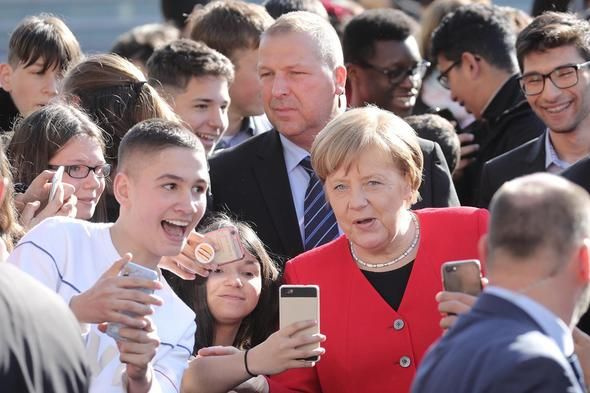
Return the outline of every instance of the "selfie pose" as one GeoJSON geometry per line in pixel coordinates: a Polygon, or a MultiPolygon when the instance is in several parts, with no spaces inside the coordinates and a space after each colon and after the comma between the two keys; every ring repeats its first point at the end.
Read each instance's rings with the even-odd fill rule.
{"type": "Polygon", "coordinates": [[[51,104],[37,110],[16,125],[13,137],[7,149],[9,159],[14,169],[14,180],[24,193],[16,197],[23,212],[24,224],[30,227],[50,215],[74,216],[82,220],[103,221],[106,217],[106,208],[101,199],[111,167],[106,163],[104,155],[105,143],[101,129],[92,122],[86,114],[72,106],[64,104],[51,104]],[[33,219],[32,216],[42,205],[50,205],[47,210],[33,219]],[[64,167],[61,181],[54,176],[60,166],[64,167]],[[54,184],[48,184],[55,178],[54,184]],[[69,185],[65,186],[57,183],[63,183],[69,185]]]}
{"type": "Polygon", "coordinates": [[[242,256],[236,261],[217,261],[207,278],[198,276],[195,281],[185,281],[181,283],[184,300],[194,307],[198,329],[195,338],[195,350],[199,356],[191,362],[184,376],[182,388],[183,392],[226,392],[237,387],[263,392],[268,390],[268,383],[262,375],[271,375],[292,367],[308,367],[314,364],[296,359],[321,355],[323,348],[307,349],[295,348],[307,343],[318,344],[324,337],[320,335],[295,334],[314,325],[314,321],[296,322],[271,335],[277,326],[278,272],[262,243],[253,230],[245,224],[233,221],[225,217],[216,218],[203,230],[204,236],[193,234],[192,251],[197,242],[208,241],[221,228],[235,228],[243,250],[242,256]]]}
{"type": "Polygon", "coordinates": [[[270,378],[270,391],[341,392],[408,392],[417,367],[426,350],[442,333],[435,295],[441,290],[441,266],[445,261],[477,258],[477,242],[486,229],[488,216],[485,210],[470,208],[447,208],[410,211],[409,207],[416,202],[422,174],[422,154],[414,131],[402,120],[389,112],[373,107],[352,109],[332,121],[317,136],[311,150],[313,168],[323,183],[326,197],[333,210],[343,235],[326,245],[300,255],[286,264],[284,282],[290,284],[315,284],[321,288],[320,308],[321,332],[326,336],[325,353],[314,368],[293,369],[270,378]]]}

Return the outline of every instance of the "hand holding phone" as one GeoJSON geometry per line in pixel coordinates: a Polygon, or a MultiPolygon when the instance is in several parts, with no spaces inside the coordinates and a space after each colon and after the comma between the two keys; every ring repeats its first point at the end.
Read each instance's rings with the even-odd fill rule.
{"type": "Polygon", "coordinates": [[[441,267],[441,272],[444,290],[451,292],[462,292],[474,296],[478,296],[481,292],[483,288],[482,283],[481,266],[479,260],[472,259],[472,260],[449,261],[444,263],[441,267]]]}
{"type": "MultiPolygon", "coordinates": [[[[127,277],[135,277],[147,279],[153,281],[158,281],[158,273],[155,271],[142,266],[132,262],[128,262],[125,266],[121,271],[119,275],[127,277]]],[[[118,341],[125,341],[125,339],[119,336],[119,328],[125,325],[118,323],[109,323],[106,330],[106,334],[118,341]]],[[[137,288],[135,289],[148,294],[153,294],[155,290],[146,288],[137,288]]],[[[134,313],[124,312],[125,314],[133,317],[136,316],[134,313]]]]}
{"type": "MultiPolygon", "coordinates": [[[[300,331],[297,335],[305,334],[311,335],[320,333],[319,292],[319,287],[315,285],[282,285],[279,289],[280,294],[279,305],[280,329],[299,321],[313,320],[318,322],[315,325],[300,331]]],[[[311,350],[320,347],[320,343],[316,342],[302,347],[302,348],[311,350]]],[[[309,361],[317,361],[320,357],[315,356],[303,359],[309,361]]]]}
{"type": "Polygon", "coordinates": [[[52,178],[51,185],[50,194],[49,192],[48,202],[52,201],[55,197],[59,184],[61,184],[63,176],[64,170],[65,170],[64,166],[59,166],[52,178]]]}

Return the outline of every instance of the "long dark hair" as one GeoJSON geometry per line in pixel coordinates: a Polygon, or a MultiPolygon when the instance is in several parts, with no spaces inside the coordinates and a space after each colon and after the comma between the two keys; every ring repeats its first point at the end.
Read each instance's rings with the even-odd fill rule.
{"type": "MultiPolygon", "coordinates": [[[[104,154],[105,144],[102,130],[83,112],[73,106],[62,103],[56,103],[42,107],[17,123],[14,129],[14,134],[7,149],[7,155],[13,167],[14,182],[27,186],[43,171],[48,169],[50,160],[75,136],[84,135],[96,140],[104,154]]],[[[106,206],[101,196],[92,221],[103,221],[106,215],[106,206]]]]}
{"type": "MultiPolygon", "coordinates": [[[[209,224],[202,230],[203,234],[223,227],[236,226],[244,248],[260,262],[262,287],[258,302],[254,310],[242,320],[233,344],[236,348],[250,348],[263,342],[276,329],[278,314],[278,295],[279,273],[273,261],[266,250],[262,242],[256,234],[247,224],[233,220],[223,214],[210,219],[209,224]]],[[[208,307],[206,286],[207,278],[199,277],[194,281],[184,281],[182,295],[184,301],[196,312],[196,323],[198,327],[195,336],[195,353],[201,348],[213,345],[215,326],[215,321],[208,307]]]]}

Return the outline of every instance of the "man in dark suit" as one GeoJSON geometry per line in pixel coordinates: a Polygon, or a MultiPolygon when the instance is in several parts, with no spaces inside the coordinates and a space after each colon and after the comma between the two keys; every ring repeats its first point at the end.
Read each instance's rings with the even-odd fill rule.
{"type": "Polygon", "coordinates": [[[515,38],[513,27],[503,11],[497,7],[479,4],[462,6],[444,19],[432,35],[432,58],[437,60],[437,67],[440,73],[439,82],[450,90],[452,98],[461,104],[478,119],[465,130],[463,134],[473,134],[473,139],[469,146],[463,146],[463,151],[469,151],[472,147],[477,149],[475,154],[464,155],[454,176],[461,203],[465,205],[476,205],[478,198],[481,172],[485,162],[517,147],[539,136],[545,128],[542,122],[531,109],[519,87],[518,80],[518,65],[516,61],[514,42],[515,38]]]}
{"type": "MultiPolygon", "coordinates": [[[[294,257],[308,248],[304,246],[304,198],[310,177],[302,163],[309,153],[314,138],[327,123],[345,110],[344,90],[346,77],[341,46],[337,34],[328,22],[314,14],[303,12],[284,14],[262,35],[259,52],[259,74],[265,111],[275,129],[252,138],[240,146],[219,153],[210,160],[210,171],[213,200],[212,209],[216,211],[226,210],[252,225],[269,250],[281,259],[294,257]]],[[[424,181],[420,191],[423,199],[422,206],[445,206],[458,203],[440,147],[428,141],[422,142],[425,159],[424,181]]],[[[332,227],[332,232],[323,240],[330,240],[338,234],[337,227],[332,227]]]]}
{"type": "Polygon", "coordinates": [[[482,173],[479,203],[480,207],[487,207],[495,191],[506,181],[522,175],[540,171],[556,173],[563,171],[574,163],[590,154],[590,61],[590,43],[586,38],[590,33],[590,26],[587,22],[569,14],[547,13],[538,17],[519,34],[516,45],[518,58],[523,75],[519,80],[522,89],[531,107],[547,126],[547,131],[536,140],[513,150],[486,163],[482,173]]]}
{"type": "Polygon", "coordinates": [[[428,353],[420,366],[412,389],[412,393],[445,392],[464,393],[585,392],[583,375],[575,356],[571,329],[588,306],[590,299],[590,196],[580,187],[560,177],[550,174],[532,174],[509,182],[502,186],[492,201],[488,236],[480,244],[480,253],[486,257],[490,284],[469,312],[459,317],[458,321],[428,353]]]}

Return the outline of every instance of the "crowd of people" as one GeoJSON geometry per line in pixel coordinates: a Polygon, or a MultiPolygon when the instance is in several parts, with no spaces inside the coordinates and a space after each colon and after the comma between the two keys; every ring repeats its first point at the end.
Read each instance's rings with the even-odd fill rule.
{"type": "Polygon", "coordinates": [[[9,43],[7,62],[0,65],[0,390],[14,392],[415,392],[585,392],[590,365],[590,181],[590,23],[574,13],[548,11],[532,17],[514,9],[471,0],[435,0],[378,9],[368,1],[267,0],[262,6],[238,0],[218,0],[204,4],[162,1],[167,23],[140,26],[119,37],[110,52],[86,56],[64,21],[47,13],[28,17],[17,23],[9,43]],[[279,326],[279,288],[282,284],[319,287],[319,318],[279,326]],[[443,290],[441,269],[446,261],[480,260],[482,295],[443,290]],[[219,252],[221,246],[206,235],[229,228],[238,240],[239,258],[224,263],[198,258],[204,242],[219,252]],[[128,272],[151,272],[155,280],[128,272]]]}

